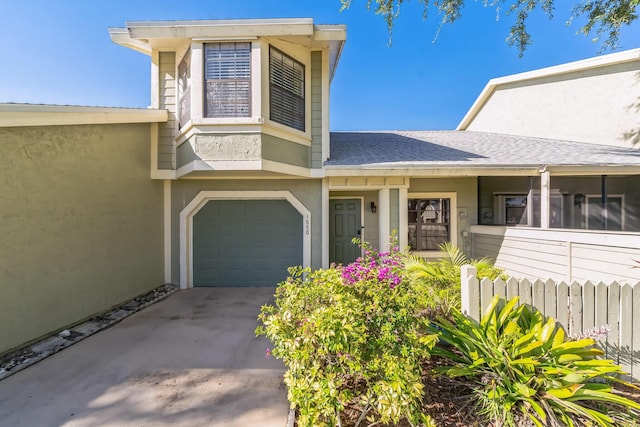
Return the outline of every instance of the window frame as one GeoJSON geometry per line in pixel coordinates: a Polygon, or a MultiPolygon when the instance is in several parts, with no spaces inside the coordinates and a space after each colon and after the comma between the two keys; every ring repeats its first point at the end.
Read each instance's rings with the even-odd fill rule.
{"type": "Polygon", "coordinates": [[[307,86],[308,82],[307,69],[307,64],[282,50],[272,44],[268,44],[268,52],[267,61],[268,65],[267,76],[267,80],[269,88],[269,98],[268,102],[269,108],[269,120],[276,124],[298,132],[307,133],[307,116],[309,112],[307,106],[307,86]],[[297,97],[301,103],[302,113],[301,127],[296,127],[295,112],[291,108],[291,115],[294,116],[291,123],[281,121],[274,117],[274,84],[272,81],[273,72],[272,55],[273,50],[284,58],[289,60],[296,64],[302,69],[301,78],[298,82],[297,86],[301,87],[302,95],[300,96],[279,86],[280,90],[288,92],[293,97],[297,97]]]}
{"type": "MultiPolygon", "coordinates": [[[[411,192],[407,194],[407,198],[405,202],[408,208],[409,201],[413,199],[449,199],[449,242],[457,247],[458,241],[458,223],[457,200],[457,192],[411,192]]],[[[424,257],[436,257],[440,254],[439,250],[417,250],[409,249],[413,254],[424,257]]],[[[407,245],[409,245],[409,209],[407,209],[407,217],[403,219],[407,225],[407,245]]]]}
{"type": "Polygon", "coordinates": [[[190,46],[185,52],[177,66],[177,110],[177,115],[178,129],[182,129],[192,118],[191,100],[193,96],[192,67],[192,51],[190,46]],[[182,71],[186,69],[185,81],[183,86],[183,78],[182,71]]]}
{"type": "Polygon", "coordinates": [[[202,96],[202,115],[203,119],[223,119],[233,120],[251,118],[253,113],[253,88],[255,83],[253,73],[253,45],[251,41],[246,41],[242,40],[234,41],[212,41],[204,42],[202,46],[202,96]],[[248,45],[248,56],[246,59],[246,77],[229,79],[208,79],[207,74],[207,50],[209,46],[216,45],[220,47],[226,44],[234,44],[236,48],[238,44],[248,45]],[[222,81],[225,80],[244,81],[248,82],[248,89],[246,89],[246,110],[243,114],[223,115],[209,115],[208,90],[208,80],[214,81],[218,80],[222,81]]]}

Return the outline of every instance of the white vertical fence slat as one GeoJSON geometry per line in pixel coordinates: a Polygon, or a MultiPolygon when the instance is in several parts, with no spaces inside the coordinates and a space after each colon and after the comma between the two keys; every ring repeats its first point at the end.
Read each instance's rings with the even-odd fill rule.
{"type": "Polygon", "coordinates": [[[532,305],[532,284],[528,279],[524,279],[519,282],[518,289],[518,294],[520,297],[520,303],[525,304],[532,305]]]}
{"type": "Polygon", "coordinates": [[[582,287],[582,305],[583,309],[582,326],[583,331],[591,329],[598,325],[595,322],[595,287],[590,281],[586,281],[582,287]]]}
{"type": "Polygon", "coordinates": [[[572,335],[576,335],[584,331],[583,324],[582,286],[576,282],[572,282],[570,286],[570,298],[569,327],[572,335]]]}
{"type": "Polygon", "coordinates": [[[557,314],[556,309],[557,305],[556,292],[556,285],[554,281],[549,278],[545,283],[545,295],[544,316],[550,317],[557,318],[557,314]]]}
{"type": "Polygon", "coordinates": [[[612,282],[609,286],[608,293],[607,318],[608,316],[607,322],[611,328],[611,333],[608,335],[606,348],[607,358],[614,360],[617,364],[619,361],[619,337],[620,295],[620,285],[616,282],[612,282]]]}
{"type": "Polygon", "coordinates": [[[485,279],[479,282],[475,275],[477,271],[468,269],[462,275],[462,293],[467,296],[462,309],[469,313],[475,313],[472,317],[478,320],[494,295],[509,298],[520,296],[520,304],[530,304],[539,309],[546,316],[555,318],[564,326],[570,336],[576,336],[591,329],[607,325],[612,329],[607,337],[599,339],[599,344],[606,352],[606,357],[613,360],[635,379],[640,379],[640,282],[633,284],[622,284],[615,282],[608,284],[587,282],[583,284],[574,282],[569,285],[563,282],[557,283],[550,279],[545,281],[537,280],[532,282],[526,279],[520,280],[510,277],[506,282],[500,279],[493,281],[485,279]]]}
{"type": "Polygon", "coordinates": [[[536,280],[533,284],[533,298],[532,305],[536,307],[544,314],[545,312],[545,286],[544,282],[540,280],[536,280]]]}
{"type": "MultiPolygon", "coordinates": [[[[595,325],[597,326],[608,325],[608,315],[607,311],[608,307],[608,286],[600,281],[596,286],[595,297],[595,325]]],[[[607,343],[607,337],[600,337],[599,341],[602,347],[606,349],[607,343]]]]}
{"type": "Polygon", "coordinates": [[[563,282],[557,283],[556,294],[557,298],[556,303],[556,319],[563,325],[568,329],[569,334],[572,334],[571,327],[568,316],[569,314],[569,288],[567,284],[563,282]]]}
{"type": "Polygon", "coordinates": [[[494,295],[499,295],[503,297],[507,296],[506,295],[506,283],[501,279],[499,278],[494,281],[494,295]]]}
{"type": "MultiPolygon", "coordinates": [[[[487,307],[493,297],[494,293],[498,295],[504,296],[504,292],[500,293],[494,289],[494,284],[489,278],[485,278],[481,280],[481,285],[480,294],[481,292],[480,301],[481,301],[480,308],[481,311],[482,307],[487,307]]],[[[482,313],[482,311],[479,312],[482,313]]]]}
{"type": "Polygon", "coordinates": [[[633,289],[630,285],[626,284],[620,288],[620,321],[619,326],[620,330],[619,349],[619,363],[625,372],[631,373],[632,369],[631,353],[632,341],[633,319],[633,289]]]}
{"type": "Polygon", "coordinates": [[[518,296],[519,284],[519,280],[515,278],[512,277],[507,280],[507,286],[506,293],[507,299],[510,299],[514,297],[518,296]]]}

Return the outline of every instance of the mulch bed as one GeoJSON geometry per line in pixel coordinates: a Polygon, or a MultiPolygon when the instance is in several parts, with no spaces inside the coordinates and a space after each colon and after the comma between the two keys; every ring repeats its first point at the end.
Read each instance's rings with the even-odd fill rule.
{"type": "MultiPolygon", "coordinates": [[[[477,413],[474,397],[469,384],[459,379],[451,379],[444,375],[435,375],[431,372],[438,367],[447,363],[446,359],[437,356],[433,356],[423,363],[423,381],[424,387],[423,412],[430,415],[438,427],[492,427],[491,423],[482,422],[477,413]]],[[[362,408],[355,404],[343,410],[342,427],[353,427],[360,414],[362,408]]],[[[640,390],[620,385],[614,385],[619,394],[636,402],[640,403],[640,390]]],[[[518,423],[519,427],[526,427],[533,426],[532,422],[527,419],[523,419],[518,423]]],[[[404,421],[394,427],[411,427],[408,422],[404,421]]],[[[363,422],[360,426],[366,426],[367,422],[363,422]]]]}

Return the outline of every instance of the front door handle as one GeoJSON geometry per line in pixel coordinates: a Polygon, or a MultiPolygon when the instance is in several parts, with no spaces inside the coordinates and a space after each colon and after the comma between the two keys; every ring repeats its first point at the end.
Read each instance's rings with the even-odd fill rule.
{"type": "Polygon", "coordinates": [[[360,236],[362,233],[363,228],[364,230],[364,226],[361,226],[357,231],[357,235],[360,236]]]}

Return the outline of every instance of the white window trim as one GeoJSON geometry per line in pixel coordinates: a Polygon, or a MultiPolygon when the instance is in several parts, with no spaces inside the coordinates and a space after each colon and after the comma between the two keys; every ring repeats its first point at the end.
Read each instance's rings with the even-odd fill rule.
{"type": "Polygon", "coordinates": [[[228,39],[194,40],[191,44],[191,121],[205,124],[232,123],[234,118],[210,118],[204,117],[205,86],[204,81],[204,44],[208,42],[251,42],[251,57],[250,61],[251,75],[251,116],[242,119],[248,119],[246,123],[263,123],[262,112],[262,86],[263,72],[262,57],[264,56],[262,52],[263,47],[260,41],[253,38],[249,39],[246,38],[228,39]]]}
{"type": "Polygon", "coordinates": [[[201,191],[181,212],[179,218],[180,233],[179,237],[180,253],[180,289],[193,288],[193,218],[210,200],[286,200],[302,215],[303,239],[303,268],[311,267],[311,212],[296,198],[288,191],[201,191]]]}
{"type": "MultiPolygon", "coordinates": [[[[438,198],[446,198],[450,199],[450,243],[457,246],[458,242],[457,235],[458,237],[458,227],[457,196],[457,192],[409,192],[403,204],[407,205],[409,199],[438,198]]],[[[420,257],[431,258],[435,258],[440,256],[440,251],[411,251],[411,253],[420,257]]],[[[408,211],[403,220],[406,224],[408,229],[408,211]]]]}

